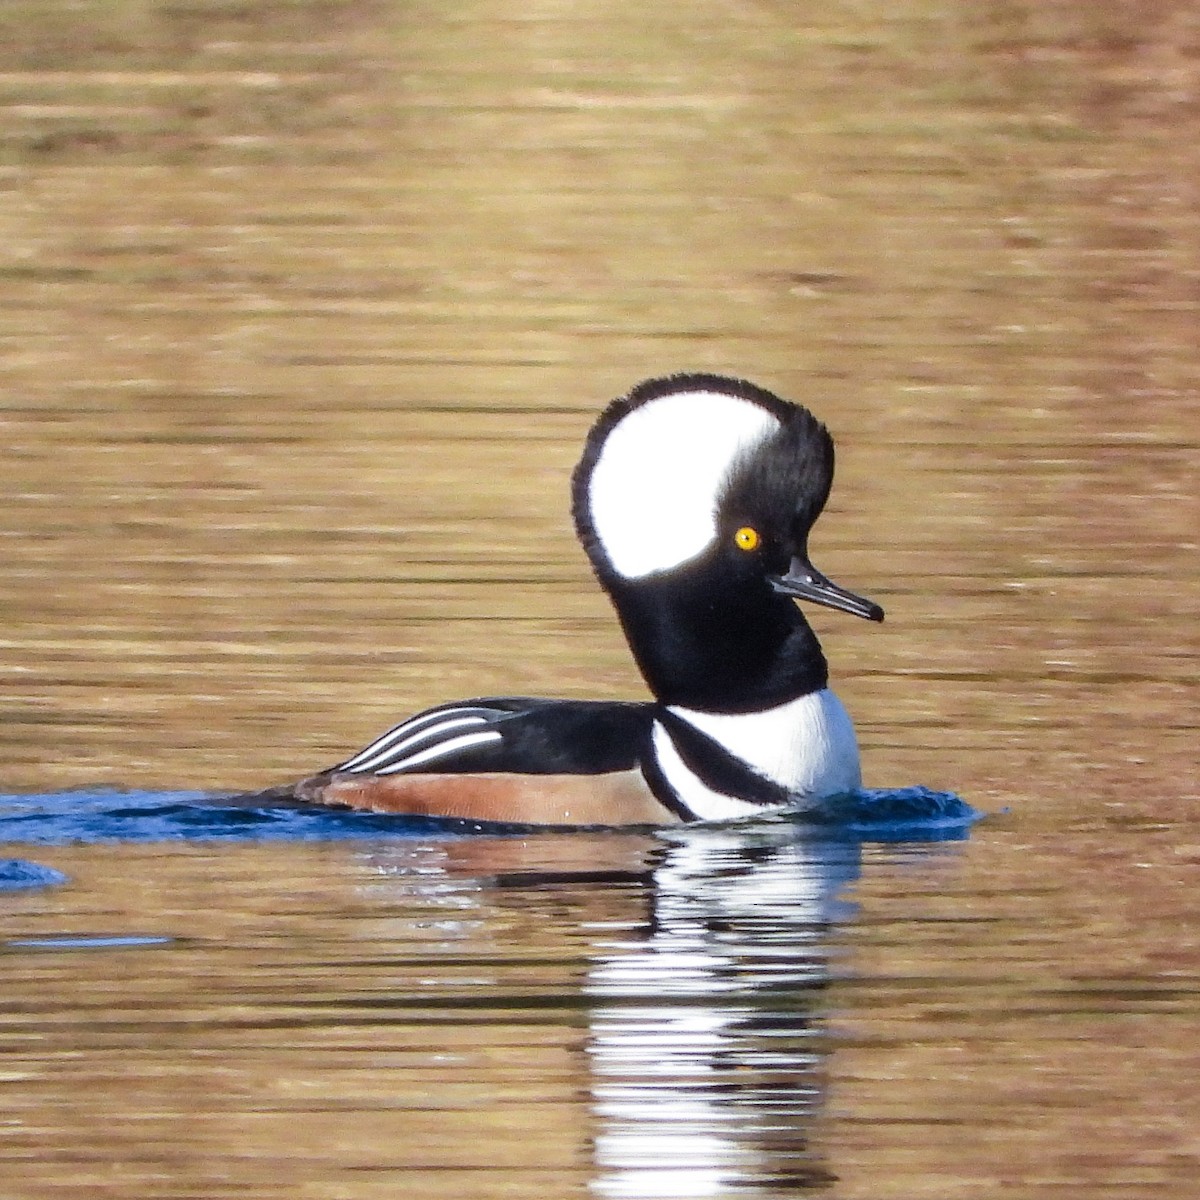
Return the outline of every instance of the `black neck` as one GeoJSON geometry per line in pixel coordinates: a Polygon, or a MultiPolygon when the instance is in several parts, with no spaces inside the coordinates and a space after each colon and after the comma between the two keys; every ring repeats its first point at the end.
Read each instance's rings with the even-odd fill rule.
{"type": "Polygon", "coordinates": [[[721,584],[695,577],[673,578],[661,576],[642,581],[614,581],[607,584],[637,663],[651,690],[660,702],[708,711],[732,713],[758,711],[822,689],[828,682],[827,664],[815,634],[793,601],[772,591],[765,580],[721,584]]]}

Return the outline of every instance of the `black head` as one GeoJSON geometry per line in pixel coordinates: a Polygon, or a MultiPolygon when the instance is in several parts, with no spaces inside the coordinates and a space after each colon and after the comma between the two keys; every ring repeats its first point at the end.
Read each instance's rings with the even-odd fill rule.
{"type": "MultiPolygon", "coordinates": [[[[807,556],[808,533],[827,502],[833,478],[835,449],[829,432],[809,411],[745,381],[710,375],[678,375],[644,382],[609,407],[592,428],[573,480],[573,510],[578,534],[604,585],[664,576],[696,567],[721,568],[786,589],[806,571],[815,575],[807,556]]],[[[877,620],[883,612],[870,602],[840,603],[830,593],[801,596],[877,620]]]]}
{"type": "Polygon", "coordinates": [[[693,699],[742,690],[734,676],[766,680],[766,692],[794,690],[801,674],[806,689],[824,684],[825,664],[814,636],[788,597],[805,599],[875,620],[883,618],[880,607],[833,584],[810,565],[807,548],[808,533],[827,502],[834,471],[833,439],[808,410],[744,381],[710,375],[680,375],[644,382],[608,408],[592,429],[573,481],[573,508],[578,533],[604,587],[614,599],[638,662],[660,698],[681,690],[693,699]],[[672,687],[685,674],[691,681],[681,689],[672,687]],[[782,670],[788,681],[770,680],[782,670]],[[779,655],[794,659],[780,666],[779,655]]]}

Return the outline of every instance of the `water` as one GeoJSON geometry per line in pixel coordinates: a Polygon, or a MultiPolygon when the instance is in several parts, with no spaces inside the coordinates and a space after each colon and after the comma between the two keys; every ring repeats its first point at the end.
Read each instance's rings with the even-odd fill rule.
{"type": "Polygon", "coordinates": [[[0,15],[0,457],[0,788],[5,800],[0,900],[3,1196],[780,1196],[804,1189],[838,1198],[1192,1196],[1200,1162],[1196,715],[1198,40],[1190,7],[1095,4],[599,5],[139,4],[93,0],[69,7],[10,3],[0,15]],[[885,626],[812,614],[861,737],[868,785],[952,790],[989,815],[963,841],[890,843],[781,824],[657,834],[466,837],[430,830],[224,837],[178,826],[200,791],[263,787],[329,763],[420,705],[481,693],[637,697],[640,683],[568,526],[566,478],[595,411],[640,378],[677,369],[732,371],[812,405],[839,440],[838,482],[811,547],[818,567],[887,608],[885,626]],[[117,787],[178,800],[161,840],[130,814],[129,836],[29,837],[14,818],[117,787]]]}

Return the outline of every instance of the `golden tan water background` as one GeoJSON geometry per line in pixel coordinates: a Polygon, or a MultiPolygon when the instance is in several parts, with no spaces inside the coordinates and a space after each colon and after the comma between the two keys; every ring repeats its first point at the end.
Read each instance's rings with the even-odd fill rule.
{"type": "MultiPolygon", "coordinates": [[[[1200,305],[1200,19],[1187,3],[534,4],[15,2],[0,11],[0,789],[252,787],[305,774],[425,703],[494,692],[620,697],[642,694],[617,628],[569,531],[566,478],[596,410],[644,376],[683,369],[739,373],[813,407],[839,440],[838,483],[812,545],[818,566],[888,609],[884,627],[813,614],[863,744],[867,783],[948,788],[995,815],[962,847],[929,858],[870,848],[846,897],[860,907],[822,940],[823,1102],[791,1113],[820,1167],[803,1182],[836,1197],[1191,1196],[1200,1153],[1197,892],[1197,312],[1200,305]]],[[[0,1140],[11,1195],[247,1196],[640,1195],[649,1184],[604,1161],[594,992],[609,928],[632,928],[668,896],[713,902],[654,838],[418,849],[325,847],[85,846],[37,853],[75,878],[72,888],[2,902],[3,934],[132,930],[183,939],[166,949],[5,955],[12,1124],[0,1140]],[[362,996],[382,1011],[417,992],[430,1009],[360,1027],[362,996]],[[439,1006],[475,988],[489,1000],[442,1021],[439,1006]],[[622,882],[578,880],[598,860],[622,882]]],[[[732,1156],[713,1194],[781,1195],[799,1182],[732,1156]]],[[[786,946],[816,911],[773,900],[786,946]]],[[[743,1137],[774,1162],[785,1140],[756,1128],[743,1137]]],[[[661,956],[662,921],[637,944],[661,956]]],[[[796,866],[772,847],[771,880],[796,866]]]]}

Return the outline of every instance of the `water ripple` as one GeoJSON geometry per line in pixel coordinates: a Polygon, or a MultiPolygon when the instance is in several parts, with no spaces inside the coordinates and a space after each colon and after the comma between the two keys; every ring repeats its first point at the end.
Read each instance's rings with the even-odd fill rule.
{"type": "MultiPolygon", "coordinates": [[[[275,803],[249,805],[237,798],[200,791],[76,791],[0,796],[0,843],[48,845],[186,840],[284,841],[322,841],[389,836],[459,835],[529,828],[458,820],[305,807],[275,803]]],[[[864,790],[823,802],[816,810],[783,818],[811,828],[819,836],[878,842],[959,840],[968,836],[971,825],[981,815],[954,794],[915,788],[864,790]]],[[[41,886],[61,879],[6,883],[0,874],[0,887],[41,886]]]]}

